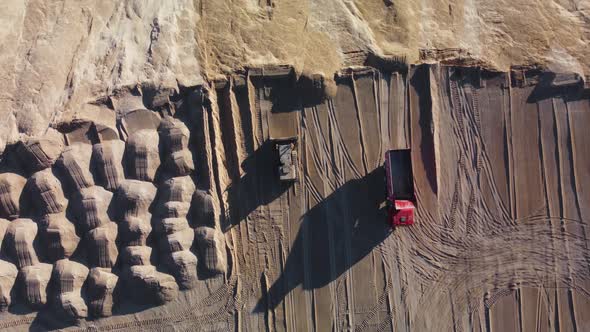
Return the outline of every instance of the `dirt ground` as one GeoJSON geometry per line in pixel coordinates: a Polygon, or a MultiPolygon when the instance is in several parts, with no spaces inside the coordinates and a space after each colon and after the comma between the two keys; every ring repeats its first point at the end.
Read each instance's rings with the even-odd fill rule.
{"type": "Polygon", "coordinates": [[[548,87],[545,79],[549,74],[526,72],[526,83],[518,83],[510,74],[481,72],[473,69],[423,66],[413,68],[407,77],[401,74],[359,70],[341,75],[335,99],[304,109],[274,109],[262,97],[254,110],[261,113],[254,126],[258,142],[299,133],[301,181],[290,188],[259,178],[262,193],[276,192],[272,199],[265,197],[249,219],[231,230],[237,261],[246,288],[257,295],[249,295],[237,322],[242,330],[390,330],[560,331],[589,329],[587,221],[589,197],[583,186],[588,176],[588,145],[582,131],[590,113],[587,93],[548,87]],[[383,153],[389,149],[411,147],[418,212],[415,226],[388,230],[383,205],[383,153]]]}
{"type": "Polygon", "coordinates": [[[527,71],[521,81],[520,72],[492,73],[474,69],[424,65],[410,68],[409,74],[360,69],[340,73],[336,97],[317,104],[293,88],[290,76],[249,76],[245,83],[236,79],[210,89],[210,103],[189,114],[197,124],[192,136],[194,153],[209,151],[208,157],[197,157],[198,175],[209,180],[200,182],[216,195],[231,259],[228,275],[200,281],[196,288],[182,293],[179,299],[162,307],[128,307],[111,318],[80,322],[78,326],[62,326],[50,316],[15,310],[0,320],[0,328],[20,330],[65,327],[69,330],[331,331],[590,331],[590,260],[588,247],[590,206],[590,137],[584,132],[590,121],[590,100],[587,90],[554,88],[547,81],[548,73],[527,71]],[[410,227],[392,229],[386,222],[383,152],[395,148],[411,148],[417,207],[416,223],[410,227]],[[298,136],[298,182],[279,183],[271,139],[298,136]]]}

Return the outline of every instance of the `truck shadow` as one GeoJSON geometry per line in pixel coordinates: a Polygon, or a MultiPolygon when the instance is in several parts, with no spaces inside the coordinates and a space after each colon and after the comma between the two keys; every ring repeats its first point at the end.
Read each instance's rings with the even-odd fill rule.
{"type": "MultiPolygon", "coordinates": [[[[366,256],[389,236],[393,230],[387,223],[387,211],[385,207],[385,170],[380,166],[364,177],[348,181],[312,208],[301,217],[299,231],[292,245],[279,277],[262,296],[255,307],[253,312],[263,312],[277,307],[291,291],[300,285],[305,290],[322,288],[338,278],[366,256]]],[[[262,285],[266,278],[262,275],[262,285]]]]}

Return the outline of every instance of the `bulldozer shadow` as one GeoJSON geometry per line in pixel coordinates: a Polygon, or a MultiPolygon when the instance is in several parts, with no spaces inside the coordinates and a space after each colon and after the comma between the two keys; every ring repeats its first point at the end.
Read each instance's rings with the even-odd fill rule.
{"type": "Polygon", "coordinates": [[[247,220],[249,215],[261,206],[266,205],[277,199],[291,187],[292,183],[280,181],[278,173],[279,159],[272,140],[267,140],[242,163],[243,176],[233,181],[227,190],[229,205],[229,211],[225,214],[229,217],[222,221],[222,229],[226,231],[241,222],[247,220]]]}
{"type": "Polygon", "coordinates": [[[340,277],[370,253],[391,234],[392,230],[387,221],[387,208],[385,204],[385,173],[383,167],[379,167],[364,177],[347,182],[310,209],[301,217],[299,231],[293,243],[280,275],[267,291],[262,290],[263,295],[254,308],[254,312],[265,312],[277,307],[291,291],[300,286],[306,291],[324,287],[340,277]]]}

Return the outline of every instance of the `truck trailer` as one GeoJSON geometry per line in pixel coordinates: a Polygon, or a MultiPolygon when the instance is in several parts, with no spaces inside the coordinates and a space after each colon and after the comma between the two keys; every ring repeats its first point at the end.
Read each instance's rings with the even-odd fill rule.
{"type": "Polygon", "coordinates": [[[388,214],[388,220],[392,227],[401,226],[408,226],[414,224],[415,196],[414,191],[410,149],[399,149],[395,150],[390,150],[385,153],[385,165],[387,192],[388,214]]]}

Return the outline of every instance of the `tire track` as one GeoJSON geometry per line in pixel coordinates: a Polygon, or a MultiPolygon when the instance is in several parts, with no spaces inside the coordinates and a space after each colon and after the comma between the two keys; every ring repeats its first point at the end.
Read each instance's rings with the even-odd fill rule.
{"type": "Polygon", "coordinates": [[[368,174],[369,170],[367,158],[366,146],[363,131],[363,127],[362,120],[360,114],[360,109],[358,97],[358,89],[356,85],[356,79],[353,72],[352,79],[351,77],[352,83],[352,91],[354,99],[355,112],[356,116],[357,123],[359,130],[359,136],[361,151],[362,161],[364,170],[364,174],[368,174]]]}
{"type": "MultiPolygon", "coordinates": [[[[459,169],[464,171],[468,183],[472,184],[472,191],[468,202],[466,220],[468,224],[468,232],[472,232],[472,221],[476,203],[475,188],[481,188],[481,175],[485,175],[491,187],[491,193],[494,198],[494,201],[498,202],[502,219],[508,220],[508,212],[501,198],[493,175],[491,171],[492,167],[482,138],[481,117],[481,113],[479,109],[479,99],[477,90],[473,85],[469,85],[471,94],[471,105],[467,102],[467,98],[461,98],[463,89],[459,85],[456,80],[449,80],[450,101],[451,103],[454,117],[459,127],[459,137],[464,149],[460,150],[459,161],[459,169]],[[472,153],[475,160],[475,168],[473,176],[465,162],[465,156],[464,151],[472,151],[470,141],[465,137],[471,137],[475,140],[472,142],[477,148],[472,153]],[[463,119],[464,115],[464,110],[471,110],[466,114],[473,113],[472,117],[467,117],[471,119],[472,125],[466,130],[463,119]],[[466,107],[462,107],[463,103],[466,107]]],[[[490,213],[489,209],[483,200],[480,200],[483,209],[490,213]]]]}
{"type": "Polygon", "coordinates": [[[208,297],[194,305],[173,315],[144,320],[117,323],[99,326],[90,326],[73,330],[77,332],[106,331],[122,330],[123,329],[128,330],[132,328],[142,328],[158,326],[163,326],[170,323],[177,323],[189,321],[197,325],[205,324],[209,325],[220,320],[218,319],[230,311],[235,310],[241,305],[241,298],[237,290],[237,276],[229,281],[208,297]],[[212,304],[222,302],[223,299],[226,299],[226,303],[214,312],[196,316],[195,312],[206,307],[210,307],[212,304]]]}
{"type": "Polygon", "coordinates": [[[25,317],[14,320],[0,322],[0,329],[4,329],[3,330],[23,325],[31,325],[35,319],[36,317],[37,316],[34,316],[30,317],[25,317]]]}
{"type": "MultiPolygon", "coordinates": [[[[477,97],[477,92],[472,86],[471,90],[472,100],[472,110],[474,115],[475,125],[472,130],[476,131],[473,136],[476,140],[475,144],[479,143],[480,148],[476,150],[476,154],[473,156],[476,160],[476,169],[475,176],[477,185],[476,187],[481,190],[481,183],[480,176],[482,167],[481,148],[483,146],[481,138],[481,126],[478,102],[477,97]]],[[[467,234],[470,234],[474,232],[474,224],[472,221],[475,207],[474,207],[476,199],[476,193],[475,188],[472,187],[466,215],[467,229],[467,234]]]]}
{"type": "Polygon", "coordinates": [[[363,321],[359,324],[355,326],[355,331],[365,331],[368,327],[379,311],[381,311],[383,306],[385,302],[388,298],[389,292],[393,286],[390,278],[387,278],[386,286],[385,287],[385,291],[378,297],[377,302],[374,306],[370,308],[368,314],[363,321]]]}
{"type": "Polygon", "coordinates": [[[332,103],[330,108],[329,106],[329,114],[330,122],[334,123],[335,144],[340,150],[344,154],[345,158],[344,159],[351,169],[357,178],[361,178],[363,177],[357,168],[350,154],[347,149],[343,139],[339,123],[335,114],[335,109],[332,103]]]}

